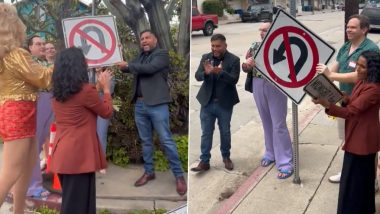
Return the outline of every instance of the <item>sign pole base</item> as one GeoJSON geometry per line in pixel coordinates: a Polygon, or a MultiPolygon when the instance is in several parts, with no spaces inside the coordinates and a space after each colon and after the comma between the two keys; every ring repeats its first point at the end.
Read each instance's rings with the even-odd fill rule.
{"type": "Polygon", "coordinates": [[[301,182],[299,174],[299,145],[298,126],[298,107],[293,101],[292,104],[292,109],[293,129],[293,158],[294,172],[294,176],[293,183],[297,184],[301,184],[301,182]]]}

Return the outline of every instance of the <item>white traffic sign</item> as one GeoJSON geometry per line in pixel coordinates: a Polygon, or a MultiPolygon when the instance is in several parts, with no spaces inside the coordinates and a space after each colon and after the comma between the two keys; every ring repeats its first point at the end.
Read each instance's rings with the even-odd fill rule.
{"type": "Polygon", "coordinates": [[[88,16],[86,17],[80,17],[64,19],[62,22],[66,47],[76,46],[82,49],[87,61],[89,67],[100,67],[114,64],[123,60],[121,50],[119,46],[119,39],[116,24],[113,16],[88,16]]]}
{"type": "Polygon", "coordinates": [[[272,82],[294,102],[299,105],[306,93],[303,90],[304,86],[312,80],[316,73],[316,64],[321,63],[327,64],[336,50],[304,26],[293,17],[280,9],[255,56],[256,67],[266,78],[272,82]]]}

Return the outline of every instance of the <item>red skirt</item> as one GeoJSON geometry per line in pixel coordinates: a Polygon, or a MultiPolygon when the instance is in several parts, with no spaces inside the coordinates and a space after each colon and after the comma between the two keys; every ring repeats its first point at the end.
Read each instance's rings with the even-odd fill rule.
{"type": "Polygon", "coordinates": [[[0,135],[3,141],[10,141],[19,139],[30,138],[35,136],[36,128],[36,103],[33,101],[7,101],[2,105],[0,107],[0,135]]]}

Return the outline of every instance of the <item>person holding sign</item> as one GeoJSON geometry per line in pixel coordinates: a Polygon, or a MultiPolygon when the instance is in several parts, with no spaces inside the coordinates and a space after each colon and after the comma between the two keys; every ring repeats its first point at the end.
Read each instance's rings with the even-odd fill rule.
{"type": "MultiPolygon", "coordinates": [[[[329,67],[323,64],[318,64],[316,68],[317,72],[325,74],[330,80],[336,81],[340,82],[339,87],[341,91],[350,96],[354,85],[357,80],[357,74],[355,70],[356,63],[360,55],[363,51],[370,50],[380,52],[378,46],[372,41],[366,37],[369,30],[369,21],[367,17],[362,15],[354,15],[349,18],[346,30],[347,37],[349,41],[344,44],[340,49],[337,56],[336,61],[332,63],[329,67]]],[[[338,125],[339,137],[343,140],[343,128],[344,130],[343,120],[338,119],[338,125]]],[[[329,177],[329,181],[333,183],[339,183],[340,179],[341,173],[329,177]]]]}
{"type": "Polygon", "coordinates": [[[329,115],[339,117],[345,119],[345,143],[342,148],[345,152],[344,156],[342,173],[340,181],[339,197],[338,202],[338,214],[363,213],[375,213],[375,192],[374,188],[375,182],[375,162],[376,154],[380,149],[380,126],[379,119],[380,97],[380,53],[372,51],[363,51],[356,62],[357,81],[351,95],[344,98],[341,107],[320,98],[313,99],[314,104],[319,104],[326,108],[325,112],[329,115]]]}
{"type": "Polygon", "coordinates": [[[57,173],[62,187],[62,197],[61,214],[96,214],[96,197],[95,172],[106,168],[106,158],[99,143],[99,139],[96,132],[96,127],[97,115],[106,118],[111,118],[113,111],[112,100],[109,88],[111,83],[112,75],[108,69],[99,75],[98,84],[105,94],[101,100],[94,84],[88,83],[87,64],[82,49],[71,47],[60,52],[56,57],[53,78],[53,93],[52,106],[55,116],[57,131],[54,140],[51,164],[51,171],[57,173]]]}
{"type": "MultiPolygon", "coordinates": [[[[280,179],[285,179],[289,177],[293,174],[292,153],[292,146],[289,132],[286,124],[287,108],[287,97],[271,83],[265,79],[260,74],[255,68],[255,62],[253,58],[254,53],[248,52],[246,57],[247,61],[242,65],[243,71],[248,73],[247,77],[250,78],[250,73],[252,73],[253,79],[247,81],[251,88],[247,88],[254,92],[253,93],[254,99],[260,115],[264,129],[265,141],[265,153],[261,161],[261,166],[266,167],[275,162],[276,166],[279,171],[277,177],[280,179]]],[[[269,29],[271,22],[265,22],[260,25],[259,29],[261,38],[264,39],[265,35],[269,29]]]]}
{"type": "Polygon", "coordinates": [[[0,3],[0,29],[1,33],[0,42],[0,83],[1,87],[0,94],[0,136],[4,143],[3,147],[2,162],[0,177],[0,207],[4,201],[4,199],[13,185],[13,213],[18,214],[23,214],[25,206],[25,198],[33,168],[37,160],[37,144],[35,140],[36,132],[36,107],[37,93],[39,88],[45,88],[49,87],[51,82],[52,68],[48,68],[41,66],[33,60],[31,54],[21,47],[26,37],[26,28],[18,16],[16,8],[10,4],[0,3]]]}
{"type": "Polygon", "coordinates": [[[165,153],[170,165],[170,167],[176,179],[176,189],[178,194],[183,195],[187,192],[187,185],[183,173],[176,145],[171,134],[169,122],[169,108],[168,104],[173,100],[170,96],[170,90],[167,81],[170,61],[168,51],[161,49],[157,46],[157,36],[150,30],[145,30],[140,33],[140,40],[141,52],[139,56],[130,62],[120,62],[118,65],[122,72],[133,74],[134,80],[132,101],[135,105],[135,120],[139,135],[142,141],[142,148],[145,172],[134,184],[136,187],[144,185],[155,178],[153,158],[154,146],[152,137],[154,128],[159,136],[160,142],[165,147],[165,153]]]}

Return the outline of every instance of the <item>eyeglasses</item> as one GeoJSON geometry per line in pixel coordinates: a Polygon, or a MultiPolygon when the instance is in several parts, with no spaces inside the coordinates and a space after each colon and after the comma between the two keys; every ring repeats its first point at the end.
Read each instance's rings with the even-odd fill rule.
{"type": "Polygon", "coordinates": [[[267,32],[269,30],[267,29],[259,29],[259,31],[263,32],[267,32]]]}

